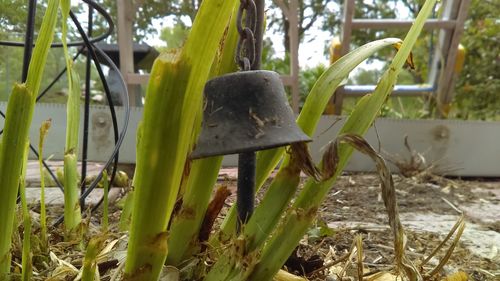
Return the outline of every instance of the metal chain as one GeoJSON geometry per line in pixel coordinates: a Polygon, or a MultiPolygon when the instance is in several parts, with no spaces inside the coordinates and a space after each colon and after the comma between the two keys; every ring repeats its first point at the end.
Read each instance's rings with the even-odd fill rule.
{"type": "Polygon", "coordinates": [[[239,39],[236,52],[235,59],[241,70],[246,71],[250,70],[252,66],[255,62],[256,57],[255,48],[255,36],[257,21],[257,12],[256,5],[254,0],[240,0],[240,4],[237,16],[237,28],[239,35],[239,39]]]}

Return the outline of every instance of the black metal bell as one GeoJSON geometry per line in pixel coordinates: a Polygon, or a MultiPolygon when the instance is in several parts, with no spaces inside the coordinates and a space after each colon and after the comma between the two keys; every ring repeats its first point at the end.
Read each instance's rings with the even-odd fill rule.
{"type": "Polygon", "coordinates": [[[297,142],[306,142],[312,140],[296,125],[294,115],[287,101],[283,85],[278,74],[272,71],[255,70],[234,73],[215,78],[207,82],[204,92],[205,96],[204,112],[201,132],[194,150],[191,155],[192,159],[202,158],[212,156],[234,154],[268,149],[286,145],[297,142]]]}

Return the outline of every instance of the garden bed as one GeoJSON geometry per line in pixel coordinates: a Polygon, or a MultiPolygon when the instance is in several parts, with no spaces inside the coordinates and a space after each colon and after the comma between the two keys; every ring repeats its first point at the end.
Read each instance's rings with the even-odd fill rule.
{"type": "MultiPolygon", "coordinates": [[[[496,280],[500,275],[500,254],[498,249],[500,238],[500,221],[497,216],[500,211],[500,181],[480,179],[470,180],[449,179],[432,176],[421,178],[405,178],[394,176],[401,219],[408,237],[408,257],[418,265],[443,239],[459,217],[459,211],[463,211],[466,219],[466,227],[459,244],[441,274],[447,275],[460,270],[466,272],[472,280],[496,280]]],[[[393,264],[393,238],[388,225],[386,212],[381,198],[378,177],[374,174],[356,174],[343,175],[333,188],[319,211],[317,222],[304,238],[294,255],[287,263],[288,270],[298,275],[305,275],[311,280],[336,280],[335,275],[348,262],[343,259],[349,251],[356,235],[361,234],[363,238],[363,250],[365,273],[390,269],[393,264]]],[[[125,237],[116,232],[109,236],[110,241],[118,241],[101,263],[102,280],[107,280],[125,254],[125,237]]],[[[69,250],[73,245],[63,242],[60,230],[52,229],[52,250],[59,259],[67,261],[78,268],[83,257],[83,252],[69,250]]],[[[236,180],[236,169],[222,169],[219,178],[219,184],[226,185],[233,194],[226,201],[226,207],[222,210],[223,214],[235,200],[236,180]]],[[[61,198],[62,192],[48,192],[47,202],[52,202],[49,210],[52,217],[62,214],[61,198]]],[[[91,235],[98,233],[100,219],[100,211],[90,219],[89,228],[91,235]]],[[[120,210],[111,206],[112,211],[109,217],[113,230],[119,218],[120,210]]],[[[356,276],[355,271],[356,266],[352,265],[347,275],[356,276]]],[[[37,194],[37,188],[28,188],[28,198],[30,193],[37,194]]],[[[93,197],[100,198],[101,190],[97,189],[93,197]]],[[[38,211],[37,203],[32,201],[34,213],[38,211]]],[[[433,258],[428,265],[435,265],[438,259],[433,258]]],[[[32,182],[36,184],[37,176],[31,175],[32,182]]],[[[115,189],[114,198],[119,197],[118,189],[115,189]]],[[[67,275],[78,273],[68,269],[67,275]]],[[[444,249],[436,257],[443,257],[444,249]]],[[[96,200],[90,199],[90,204],[96,200]]]]}
{"type": "MultiPolygon", "coordinates": [[[[470,280],[494,280],[500,276],[500,256],[498,249],[500,238],[500,221],[497,216],[500,211],[500,181],[472,181],[452,180],[436,177],[424,181],[420,179],[395,177],[395,183],[401,220],[408,236],[408,255],[412,261],[422,260],[436,248],[456,222],[460,215],[458,210],[464,211],[466,219],[466,227],[458,246],[448,262],[443,274],[448,274],[461,270],[469,274],[470,280]]],[[[306,248],[314,249],[321,245],[319,253],[329,261],[338,259],[348,251],[356,234],[361,233],[363,237],[364,261],[366,268],[372,272],[392,267],[393,238],[388,225],[387,217],[380,193],[377,176],[372,174],[353,174],[343,176],[332,190],[320,211],[319,220],[325,222],[333,231],[331,236],[318,239],[306,248]]],[[[441,251],[438,257],[442,257],[445,251],[441,251]]],[[[303,239],[304,243],[312,239],[303,239]]],[[[437,260],[433,259],[434,267],[437,260]]]]}

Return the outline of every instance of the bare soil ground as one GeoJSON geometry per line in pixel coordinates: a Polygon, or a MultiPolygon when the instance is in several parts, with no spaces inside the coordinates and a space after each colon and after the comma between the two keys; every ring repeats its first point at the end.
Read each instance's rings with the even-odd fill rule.
{"type": "MultiPolygon", "coordinates": [[[[500,181],[446,179],[438,177],[432,177],[425,179],[394,177],[401,220],[405,228],[408,239],[407,255],[417,265],[437,247],[458,219],[461,211],[465,214],[466,227],[458,246],[442,271],[440,277],[445,276],[460,270],[466,272],[471,280],[500,280],[500,181]]],[[[355,236],[360,233],[363,238],[363,251],[365,272],[374,272],[391,268],[393,264],[393,237],[389,228],[386,212],[380,194],[379,180],[375,174],[352,174],[342,176],[331,190],[318,215],[316,230],[324,230],[326,224],[331,230],[330,235],[324,236],[318,235],[318,231],[311,231],[303,240],[296,254],[302,264],[292,263],[291,270],[298,274],[304,274],[303,267],[315,273],[307,276],[315,280],[336,280],[334,273],[343,262],[329,268],[323,265],[332,264],[341,259],[349,252],[355,236]],[[319,258],[322,262],[313,262],[319,258]]],[[[422,271],[426,272],[437,264],[438,259],[443,257],[445,250],[441,250],[422,271]]]]}

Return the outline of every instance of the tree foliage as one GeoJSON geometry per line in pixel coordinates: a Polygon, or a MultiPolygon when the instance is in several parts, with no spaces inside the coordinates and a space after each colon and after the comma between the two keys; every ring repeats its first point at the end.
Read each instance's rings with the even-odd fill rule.
{"type": "MultiPolygon", "coordinates": [[[[182,17],[189,17],[192,23],[202,0],[177,0],[169,1],[147,0],[139,0],[137,1],[132,1],[136,12],[134,16],[134,28],[135,32],[134,37],[135,41],[139,42],[148,35],[157,34],[157,31],[153,24],[156,21],[172,16],[177,20],[182,17]]],[[[117,0],[105,0],[100,4],[106,8],[111,15],[115,23],[117,22],[117,0]]]]}
{"type": "MultiPolygon", "coordinates": [[[[328,17],[333,15],[332,10],[327,9],[328,4],[335,1],[330,0],[299,0],[298,5],[299,9],[298,14],[299,36],[301,41],[304,37],[304,34],[314,25],[318,22],[321,24],[325,25],[328,17]]],[[[279,12],[275,13],[269,13],[269,26],[277,32],[283,34],[283,43],[287,51],[289,51],[289,36],[288,31],[290,24],[282,10],[281,11],[276,3],[281,0],[273,0],[269,8],[279,12]]],[[[285,6],[288,6],[288,1],[283,0],[285,6]]],[[[337,22],[333,23],[337,25],[337,22]]]]}
{"type": "Polygon", "coordinates": [[[186,39],[189,32],[188,27],[181,21],[174,23],[176,24],[172,27],[166,27],[162,30],[161,31],[160,35],[160,39],[167,43],[167,48],[181,48],[184,43],[186,39]]]}
{"type": "MultiPolygon", "coordinates": [[[[467,119],[499,119],[500,98],[499,57],[497,47],[499,43],[498,28],[498,14],[500,14],[500,5],[494,0],[483,1],[472,0],[462,42],[467,51],[464,69],[456,83],[456,97],[452,113],[455,117],[467,119]]],[[[136,42],[140,42],[147,36],[157,36],[167,43],[167,48],[178,48],[183,44],[185,36],[190,25],[185,23],[194,21],[198,7],[202,0],[175,0],[169,1],[147,0],[132,1],[135,5],[134,38],[136,42]],[[171,26],[164,25],[160,33],[156,31],[158,24],[168,18],[171,26]]],[[[343,0],[299,0],[299,35],[302,42],[306,40],[308,32],[314,29],[319,29],[330,33],[332,37],[340,35],[343,0]]],[[[413,19],[423,5],[424,0],[356,0],[355,18],[396,18],[402,15],[413,19]],[[403,5],[405,9],[395,9],[396,5],[403,5]]],[[[0,0],[0,40],[9,40],[22,41],[25,28],[27,1],[21,0],[0,0]]],[[[0,55],[0,99],[5,99],[4,93],[10,92],[10,86],[13,80],[18,80],[22,64],[22,48],[0,47],[0,54],[9,53],[9,56],[0,55]]],[[[436,37],[437,32],[424,34],[414,48],[416,71],[405,71],[405,83],[421,83],[426,81],[429,58],[429,51],[436,37]]],[[[286,52],[288,49],[288,21],[276,4],[278,0],[268,1],[268,31],[282,36],[286,52]]],[[[384,37],[401,37],[405,30],[353,30],[352,47],[359,46],[369,41],[384,37]]],[[[289,57],[277,58],[273,48],[273,42],[268,40],[265,44],[263,56],[263,67],[282,73],[289,73],[289,57]]],[[[49,60],[50,65],[47,69],[47,77],[53,77],[63,65],[59,51],[53,50],[51,54],[53,60],[49,60]]],[[[301,71],[310,73],[301,74],[301,92],[307,93],[308,77],[314,78],[317,69],[305,69],[301,71]]],[[[116,0],[103,0],[99,3],[106,9],[117,23],[116,0]]],[[[378,73],[358,72],[362,77],[353,77],[353,81],[376,81],[380,75],[381,69],[378,73]]],[[[104,20],[96,14],[94,20],[94,34],[100,34],[106,27],[104,20]]],[[[386,50],[376,55],[374,59],[384,60],[392,54],[390,50],[386,50]]],[[[43,11],[46,1],[39,1],[37,8],[43,11]]],[[[41,12],[38,12],[36,21],[39,25],[41,12]]],[[[76,12],[84,12],[83,3],[76,12]]],[[[116,36],[108,40],[116,42],[116,36]]],[[[288,0],[282,0],[287,6],[288,0]]],[[[318,46],[327,50],[327,46],[318,46]]]]}
{"type": "Polygon", "coordinates": [[[466,57],[464,67],[460,76],[457,80],[456,86],[455,113],[456,117],[467,119],[496,120],[500,120],[500,55],[498,48],[500,41],[499,24],[500,6],[498,1],[493,0],[487,1],[477,0],[473,0],[469,12],[469,18],[465,25],[465,31],[463,36],[462,43],[466,50],[466,57]]]}

